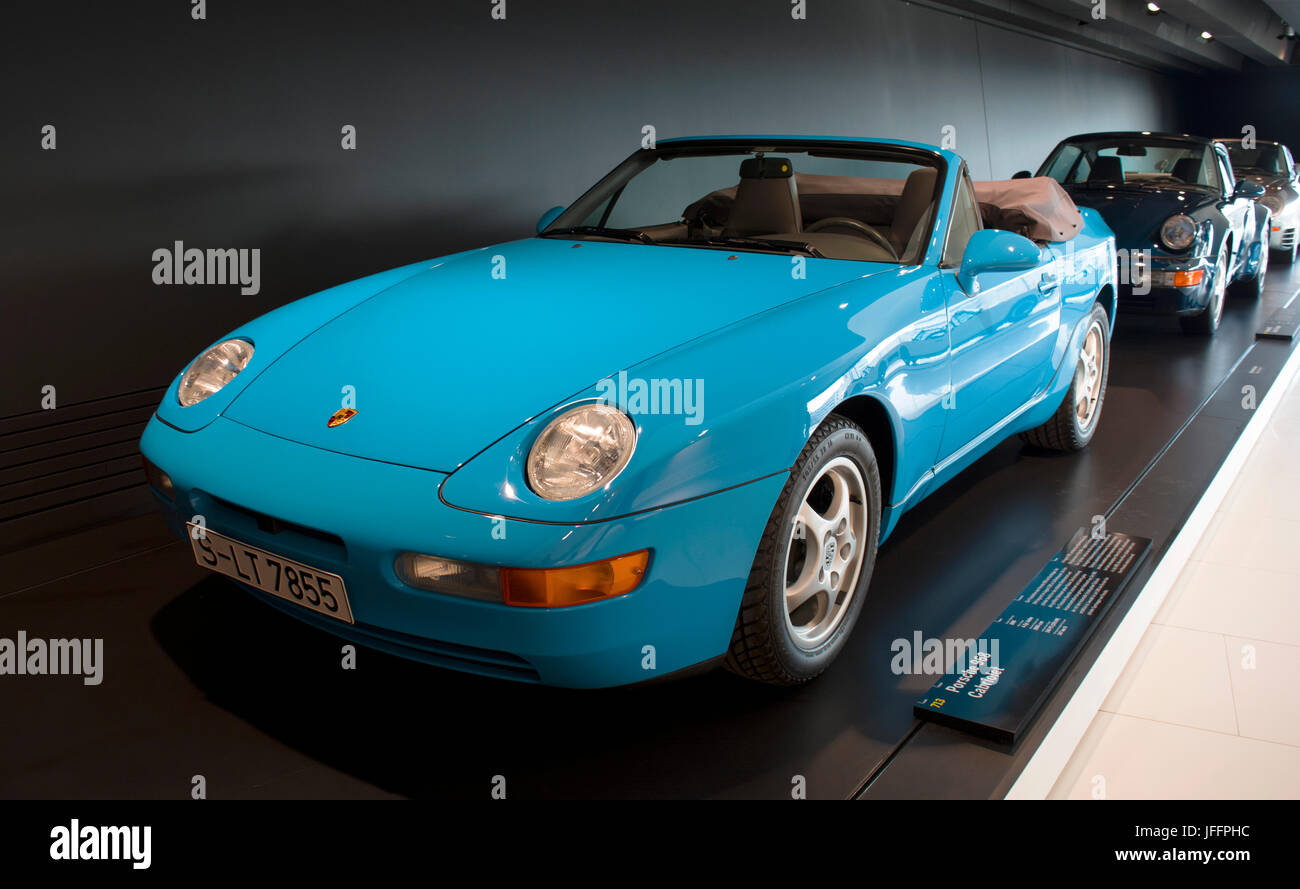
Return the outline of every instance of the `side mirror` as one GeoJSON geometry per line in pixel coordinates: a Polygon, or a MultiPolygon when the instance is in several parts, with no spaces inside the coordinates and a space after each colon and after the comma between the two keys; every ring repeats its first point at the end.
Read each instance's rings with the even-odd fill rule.
{"type": "Polygon", "coordinates": [[[1027,170],[1020,170],[1014,174],[1011,178],[1013,179],[1025,179],[1032,178],[1031,172],[1027,170]]]}
{"type": "Polygon", "coordinates": [[[552,223],[566,208],[562,206],[554,206],[541,215],[537,223],[537,232],[540,233],[552,223]]]}
{"type": "Polygon", "coordinates": [[[967,243],[956,280],[967,293],[972,295],[978,292],[976,276],[984,272],[1001,271],[1016,271],[1032,269],[1039,265],[1041,255],[1039,247],[1030,239],[1008,231],[993,229],[984,229],[974,233],[967,243]]]}
{"type": "Polygon", "coordinates": [[[1258,183],[1251,180],[1241,180],[1236,186],[1234,197],[1254,199],[1258,199],[1266,194],[1266,189],[1258,183]]]}

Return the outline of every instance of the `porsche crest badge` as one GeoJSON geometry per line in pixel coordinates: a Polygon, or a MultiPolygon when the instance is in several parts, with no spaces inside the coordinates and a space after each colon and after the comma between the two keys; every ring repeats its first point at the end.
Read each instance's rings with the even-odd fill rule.
{"type": "Polygon", "coordinates": [[[327,427],[331,428],[339,426],[348,422],[351,418],[357,414],[356,410],[352,408],[342,408],[331,415],[327,422],[327,427]]]}

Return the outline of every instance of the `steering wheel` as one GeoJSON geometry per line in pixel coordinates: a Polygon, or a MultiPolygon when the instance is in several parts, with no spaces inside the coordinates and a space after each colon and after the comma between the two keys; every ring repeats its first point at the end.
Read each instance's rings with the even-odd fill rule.
{"type": "Polygon", "coordinates": [[[850,229],[855,233],[867,238],[885,249],[896,262],[899,258],[896,251],[886,237],[875,228],[859,220],[847,217],[827,217],[811,224],[802,230],[807,233],[815,233],[831,227],[838,227],[850,229]]]}
{"type": "Polygon", "coordinates": [[[686,223],[688,232],[703,232],[721,227],[721,224],[717,218],[714,209],[704,204],[688,217],[684,217],[683,221],[686,223]]]}

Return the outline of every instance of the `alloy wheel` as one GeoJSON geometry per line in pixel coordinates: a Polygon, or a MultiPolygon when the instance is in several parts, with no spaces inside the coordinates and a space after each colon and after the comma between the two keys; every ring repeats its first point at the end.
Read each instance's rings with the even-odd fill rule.
{"type": "Polygon", "coordinates": [[[1226,256],[1220,260],[1216,269],[1215,280],[1212,288],[1210,305],[1207,309],[1212,320],[1210,330],[1217,328],[1222,318],[1226,292],[1228,268],[1226,256]]]}
{"type": "Polygon", "coordinates": [[[1080,430],[1085,432],[1090,429],[1096,417],[1098,405],[1101,399],[1106,357],[1104,333],[1099,322],[1094,320],[1087,333],[1081,351],[1075,379],[1075,415],[1080,430]]]}
{"type": "Polygon", "coordinates": [[[815,649],[826,641],[840,625],[855,594],[864,555],[867,529],[866,486],[862,472],[854,461],[846,457],[837,457],[822,467],[804,494],[786,546],[784,590],[786,620],[793,642],[802,649],[815,649]]]}

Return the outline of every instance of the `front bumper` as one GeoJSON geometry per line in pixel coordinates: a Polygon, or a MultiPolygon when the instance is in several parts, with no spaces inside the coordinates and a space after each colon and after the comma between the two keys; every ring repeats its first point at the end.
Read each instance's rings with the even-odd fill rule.
{"type": "Polygon", "coordinates": [[[1269,243],[1271,249],[1284,252],[1290,252],[1295,246],[1300,229],[1294,224],[1275,226],[1271,227],[1269,243]]]}
{"type": "MultiPolygon", "coordinates": [[[[1213,284],[1213,268],[1207,259],[1195,257],[1181,258],[1154,256],[1146,268],[1132,274],[1132,283],[1119,284],[1119,307],[1121,311],[1146,314],[1173,315],[1192,315],[1201,312],[1209,305],[1213,284]],[[1188,278],[1197,279],[1196,283],[1179,285],[1188,278]]],[[[1121,267],[1116,279],[1123,282],[1129,277],[1121,267]]]]}
{"type": "Polygon", "coordinates": [[[1146,293],[1134,294],[1130,286],[1124,285],[1120,287],[1119,311],[1140,314],[1165,315],[1193,315],[1204,311],[1209,302],[1210,290],[1205,284],[1189,288],[1163,287],[1153,287],[1146,293]]]}
{"type": "Polygon", "coordinates": [[[173,479],[175,500],[156,494],[174,531],[184,537],[186,521],[199,514],[214,531],[342,576],[356,621],[352,626],[248,588],[255,596],[304,621],[348,639],[428,663],[493,676],[571,687],[604,687],[648,680],[713,659],[726,651],[759,538],[786,476],[778,475],[684,503],[610,521],[573,526],[504,521],[446,506],[437,496],[446,474],[353,457],[287,441],[220,417],[198,432],[183,432],[153,418],[140,441],[143,454],[173,479]],[[397,579],[393,566],[398,553],[411,551],[488,564],[537,567],[584,563],[644,549],[652,550],[648,574],[633,593],[600,602],[558,609],[518,608],[410,588],[397,579]]]}

